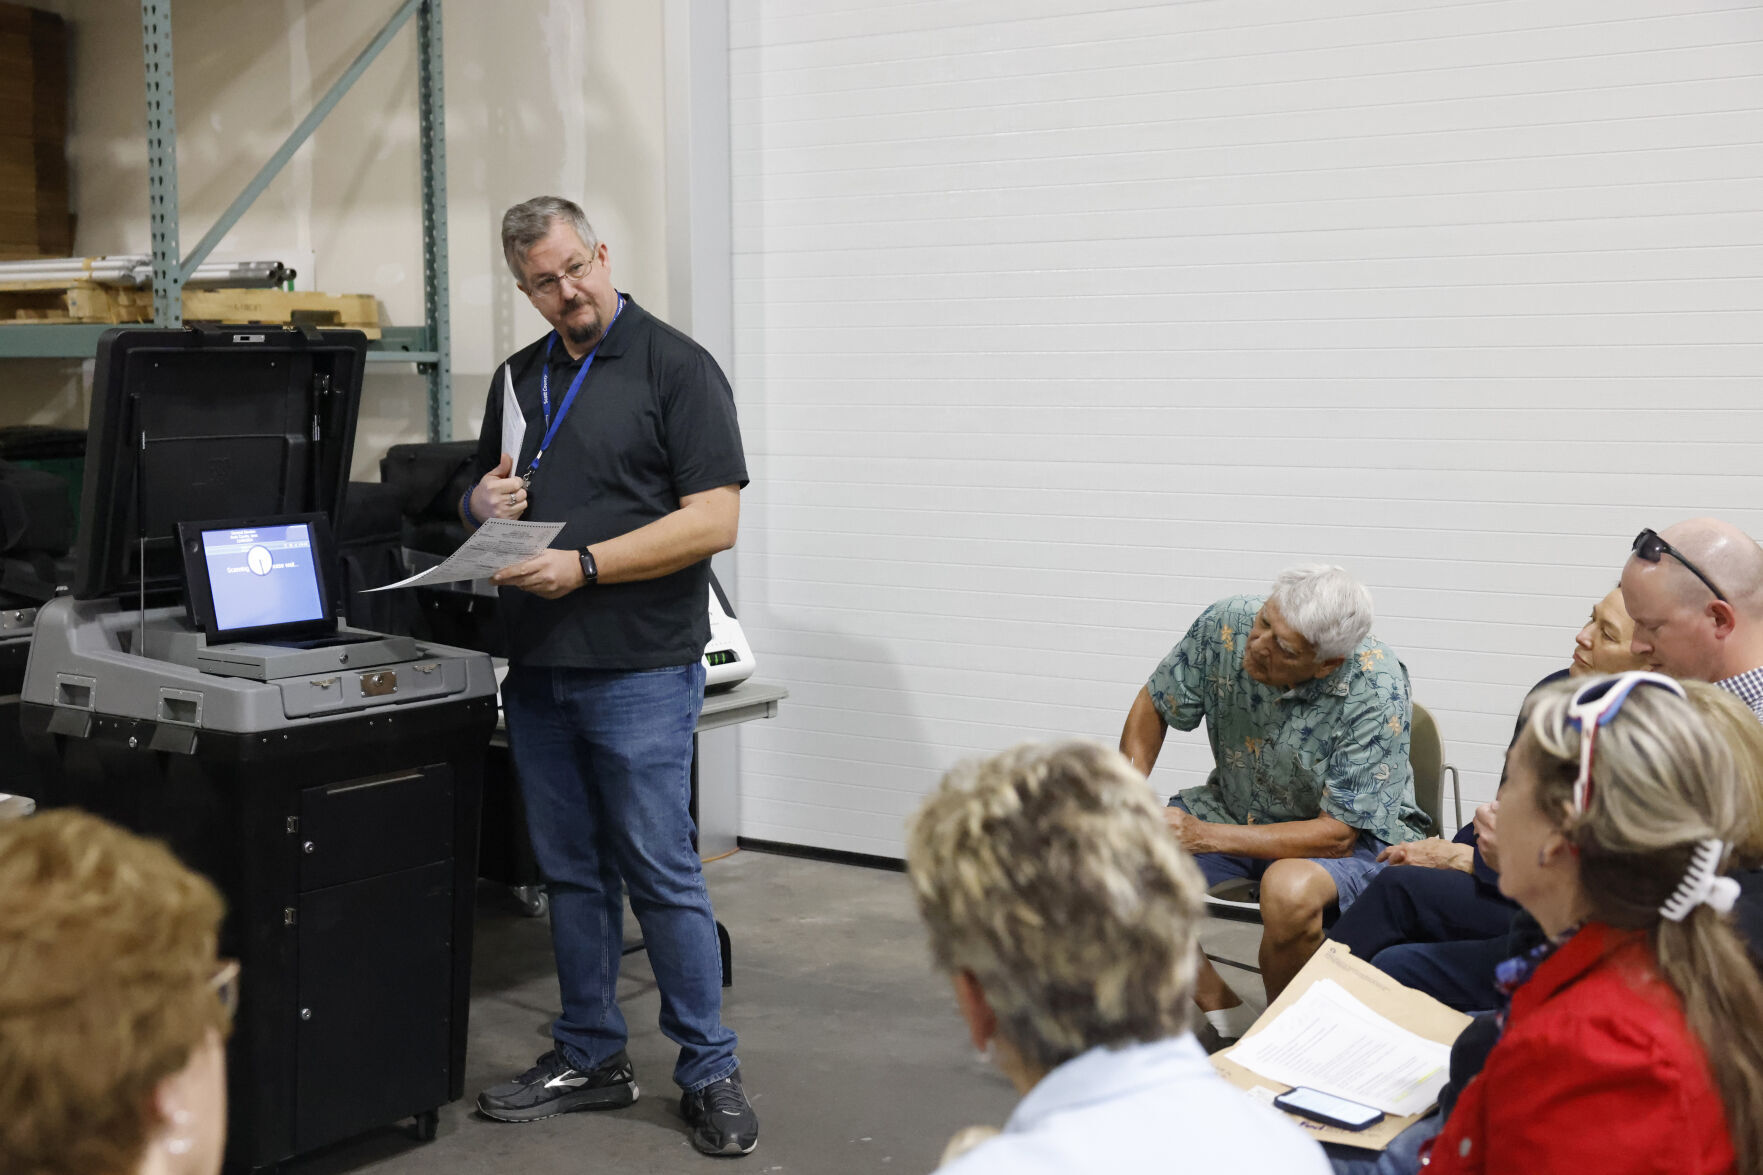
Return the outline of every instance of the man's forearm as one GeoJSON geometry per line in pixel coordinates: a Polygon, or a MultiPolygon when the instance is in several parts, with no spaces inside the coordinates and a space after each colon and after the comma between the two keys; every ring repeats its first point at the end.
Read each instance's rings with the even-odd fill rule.
{"type": "Polygon", "coordinates": [[[680,571],[732,546],[738,524],[738,489],[727,487],[684,498],[680,508],[637,529],[590,546],[596,565],[598,583],[605,584],[650,580],[680,571]]]}
{"type": "Polygon", "coordinates": [[[1264,824],[1241,825],[1199,822],[1188,846],[1191,852],[1215,852],[1261,859],[1346,857],[1350,855],[1359,831],[1328,815],[1309,820],[1264,824]]]}

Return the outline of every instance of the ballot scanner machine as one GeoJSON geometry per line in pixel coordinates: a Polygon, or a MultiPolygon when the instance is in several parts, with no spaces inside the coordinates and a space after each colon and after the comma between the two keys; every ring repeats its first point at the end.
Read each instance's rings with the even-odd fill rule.
{"type": "Polygon", "coordinates": [[[212,879],[228,901],[219,950],[242,963],[241,999],[229,1048],[228,1170],[259,1170],[366,1130],[414,1117],[419,1136],[433,1137],[439,1105],[462,1096],[483,749],[496,722],[495,680],[488,655],[350,628],[339,621],[326,532],[346,487],[366,345],[360,332],[234,327],[178,330],[120,329],[105,334],[98,351],[73,591],[38,609],[20,704],[24,740],[43,771],[42,807],[76,805],[168,842],[186,863],[212,879]]]}
{"type": "Polygon", "coordinates": [[[83,458],[83,433],[21,425],[0,428],[0,765],[0,814],[30,810],[38,790],[29,760],[22,748],[18,707],[37,609],[69,581],[76,506],[71,500],[66,472],[83,458]]]}

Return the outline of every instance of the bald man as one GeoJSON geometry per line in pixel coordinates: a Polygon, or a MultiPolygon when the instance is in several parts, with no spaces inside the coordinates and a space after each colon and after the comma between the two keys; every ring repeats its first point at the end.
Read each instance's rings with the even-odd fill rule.
{"type": "Polygon", "coordinates": [[[1635,624],[1631,650],[1652,668],[1680,678],[1712,682],[1736,694],[1763,720],[1763,548],[1740,529],[1715,518],[1698,518],[1675,524],[1660,532],[1641,531],[1621,577],[1622,598],[1635,624]]]}

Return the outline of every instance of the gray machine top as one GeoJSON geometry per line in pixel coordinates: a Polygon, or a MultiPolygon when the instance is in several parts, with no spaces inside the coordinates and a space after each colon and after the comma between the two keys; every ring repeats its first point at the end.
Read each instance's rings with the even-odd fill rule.
{"type": "Polygon", "coordinates": [[[293,730],[318,721],[352,716],[374,708],[494,696],[497,688],[490,657],[483,653],[424,643],[408,637],[372,637],[355,643],[308,648],[237,644],[208,647],[201,634],[190,629],[180,606],[127,611],[115,600],[82,601],[63,596],[42,606],[20,700],[64,710],[241,733],[293,730]]]}
{"type": "Polygon", "coordinates": [[[386,707],[495,695],[491,660],[483,654],[343,628],[322,642],[208,644],[181,601],[182,563],[176,532],[178,523],[310,513],[334,518],[346,488],[366,344],[361,332],[213,326],[175,330],[124,328],[107,332],[98,347],[72,594],[39,607],[20,701],[55,708],[55,733],[79,733],[82,713],[152,721],[169,728],[251,732],[286,730],[386,707]]]}

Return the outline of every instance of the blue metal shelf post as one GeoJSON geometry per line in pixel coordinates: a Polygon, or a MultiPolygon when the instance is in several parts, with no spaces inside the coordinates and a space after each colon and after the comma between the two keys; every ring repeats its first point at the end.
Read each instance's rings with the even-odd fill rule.
{"type": "MultiPolygon", "coordinates": [[[[155,326],[181,327],[184,284],[406,23],[416,16],[424,275],[424,327],[383,327],[381,339],[370,345],[367,358],[376,363],[415,363],[428,381],[428,438],[446,440],[452,433],[450,327],[446,205],[441,0],[403,0],[377,34],[295,128],[187,256],[181,258],[171,0],[140,0],[145,78],[150,225],[155,326]]],[[[0,357],[78,358],[91,356],[106,326],[99,324],[0,324],[0,357]]]]}

